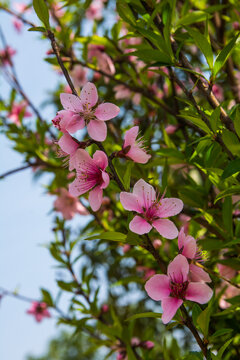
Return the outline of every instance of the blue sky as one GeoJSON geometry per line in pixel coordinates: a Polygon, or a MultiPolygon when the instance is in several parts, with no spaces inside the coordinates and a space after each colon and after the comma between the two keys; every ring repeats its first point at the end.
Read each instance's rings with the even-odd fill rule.
{"type": "MultiPolygon", "coordinates": [[[[51,218],[48,214],[52,207],[54,197],[45,195],[43,185],[48,179],[41,178],[38,182],[33,182],[31,169],[7,177],[0,182],[1,208],[0,227],[1,231],[0,268],[0,285],[10,290],[19,289],[19,293],[35,298],[40,297],[39,287],[49,288],[56,291],[54,262],[45,248],[41,245],[52,240],[51,225],[51,218]]],[[[26,314],[29,304],[6,296],[0,303],[0,360],[25,360],[27,354],[42,355],[46,347],[47,341],[57,333],[54,317],[39,324],[30,316],[26,314]]],[[[34,104],[39,108],[42,101],[46,99],[47,90],[54,89],[60,77],[52,71],[49,65],[43,61],[45,54],[49,47],[49,43],[39,40],[39,34],[34,32],[28,32],[25,26],[22,34],[18,35],[13,28],[10,16],[0,11],[0,23],[9,44],[18,51],[14,59],[20,81],[25,91],[30,97],[34,104]]],[[[22,162],[22,157],[11,149],[11,143],[1,135],[0,140],[0,151],[1,157],[0,170],[1,174],[8,170],[21,166],[22,162]]],[[[0,93],[4,96],[8,89],[0,78],[0,93]]],[[[44,111],[45,115],[51,118],[53,109],[49,108],[44,111]]],[[[31,18],[37,23],[36,16],[31,18]]]]}

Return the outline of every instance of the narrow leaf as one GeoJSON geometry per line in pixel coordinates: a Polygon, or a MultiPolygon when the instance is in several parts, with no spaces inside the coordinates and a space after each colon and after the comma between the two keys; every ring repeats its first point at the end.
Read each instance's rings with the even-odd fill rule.
{"type": "Polygon", "coordinates": [[[190,35],[193,39],[195,43],[200,49],[204,55],[207,61],[210,68],[211,70],[213,66],[213,54],[211,46],[206,37],[199,31],[194,29],[188,28],[187,29],[187,30],[190,35]]]}
{"type": "Polygon", "coordinates": [[[130,321],[141,318],[161,318],[162,316],[162,314],[161,313],[147,312],[146,313],[142,313],[136,314],[126,319],[125,321],[130,321]]]}
{"type": "Polygon", "coordinates": [[[235,46],[238,38],[239,36],[239,34],[237,34],[221,51],[217,56],[214,63],[213,70],[213,77],[215,78],[217,74],[221,69],[224,65],[231,53],[231,52],[235,46]]]}

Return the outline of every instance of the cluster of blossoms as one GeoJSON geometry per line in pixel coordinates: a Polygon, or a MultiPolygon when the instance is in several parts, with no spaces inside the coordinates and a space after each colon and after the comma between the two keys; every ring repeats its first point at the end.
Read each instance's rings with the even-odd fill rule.
{"type": "MultiPolygon", "coordinates": [[[[145,280],[152,276],[146,283],[145,287],[148,294],[154,300],[161,300],[163,312],[162,319],[163,323],[170,322],[179,307],[183,304],[184,300],[190,300],[203,304],[209,301],[213,292],[206,282],[211,282],[209,275],[197,263],[202,261],[201,256],[194,238],[185,234],[183,226],[179,233],[174,223],[167,218],[179,214],[183,208],[183,201],[177,198],[165,198],[164,194],[159,197],[153,187],[140,178],[133,187],[133,193],[124,191],[120,193],[120,201],[124,209],[136,213],[129,225],[130,230],[139,235],[148,234],[153,228],[163,237],[167,239],[175,239],[178,235],[178,243],[179,253],[168,266],[167,275],[157,275],[148,268],[145,280]]],[[[89,192],[88,200],[93,211],[98,211],[103,201],[103,190],[109,186],[110,178],[107,169],[109,161],[108,157],[104,151],[98,150],[91,156],[83,148],[87,147],[86,143],[81,143],[70,135],[87,126],[88,133],[94,142],[105,141],[107,134],[107,128],[105,121],[109,120],[118,115],[120,109],[116,105],[109,103],[98,104],[98,94],[95,85],[88,82],[83,88],[79,97],[71,94],[61,94],[60,97],[64,110],[59,111],[52,122],[63,134],[58,143],[64,155],[69,155],[69,171],[76,170],[76,178],[69,186],[69,192],[73,198],[67,207],[65,211],[69,212],[69,219],[72,215],[70,211],[77,203],[76,197],[89,192]]],[[[126,132],[121,151],[114,154],[118,157],[124,157],[137,163],[146,164],[151,157],[145,150],[143,140],[138,138],[139,126],[135,126],[126,132]]],[[[119,359],[125,359],[125,349],[119,351],[119,359]]],[[[54,206],[61,204],[58,199],[54,206]]],[[[146,270],[144,267],[138,270],[146,270]]],[[[66,192],[63,196],[68,196],[66,192]]]]}

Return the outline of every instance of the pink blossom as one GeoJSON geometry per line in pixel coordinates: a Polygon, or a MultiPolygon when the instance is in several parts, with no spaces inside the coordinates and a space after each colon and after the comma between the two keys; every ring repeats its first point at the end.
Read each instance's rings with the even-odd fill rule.
{"type": "Polygon", "coordinates": [[[84,85],[87,81],[87,70],[80,65],[75,65],[73,68],[72,72],[71,70],[71,76],[73,80],[73,82],[76,87],[80,87],[84,85]]]}
{"type": "Polygon", "coordinates": [[[93,155],[93,159],[84,149],[78,149],[74,157],[74,167],[77,173],[76,179],[70,184],[69,188],[69,192],[74,196],[78,196],[90,191],[88,200],[93,211],[97,211],[100,207],[102,202],[103,196],[103,190],[108,186],[109,182],[109,176],[105,170],[108,165],[108,158],[104,152],[97,150],[93,155]]]}
{"type": "Polygon", "coordinates": [[[2,63],[2,65],[11,65],[12,59],[11,61],[12,56],[16,54],[16,50],[11,47],[7,45],[5,48],[5,49],[0,50],[0,63],[2,63]]]}
{"type": "Polygon", "coordinates": [[[164,324],[168,323],[174,316],[179,307],[182,305],[184,300],[188,300],[197,302],[201,304],[207,303],[212,296],[213,292],[211,288],[204,283],[198,282],[190,282],[188,277],[189,273],[189,265],[187,259],[179,253],[169,265],[168,268],[167,275],[155,275],[146,282],[145,288],[149,296],[154,300],[163,302],[161,304],[163,312],[162,316],[162,320],[164,324]]]}
{"type": "MultiPolygon", "coordinates": [[[[90,44],[88,47],[88,58],[89,62],[91,59],[95,57],[97,62],[98,68],[105,73],[109,75],[114,75],[116,71],[112,60],[109,56],[109,55],[104,52],[105,48],[104,46],[100,45],[90,44]]],[[[105,81],[109,81],[108,77],[105,77],[105,81]]]]}
{"type": "Polygon", "coordinates": [[[224,94],[223,90],[221,86],[217,84],[214,84],[212,88],[212,91],[213,93],[220,102],[222,102],[224,99],[224,94]]]}
{"type": "Polygon", "coordinates": [[[174,198],[162,198],[158,201],[154,188],[141,179],[133,186],[133,193],[123,192],[120,193],[120,200],[124,208],[129,211],[134,211],[141,215],[135,216],[129,225],[131,231],[141,235],[149,232],[153,227],[164,237],[168,239],[173,239],[178,236],[178,231],[174,223],[166,218],[177,214],[183,209],[183,203],[180,199],[174,198]]]}
{"type": "Polygon", "coordinates": [[[28,5],[27,5],[23,3],[14,3],[13,5],[16,10],[21,14],[23,14],[23,13],[31,11],[31,10],[28,5]]]}
{"type": "Polygon", "coordinates": [[[44,317],[46,317],[50,318],[51,316],[47,308],[48,307],[46,303],[42,302],[35,302],[35,301],[31,303],[31,306],[29,310],[27,310],[27,313],[33,315],[38,323],[42,321],[44,317]]]}
{"type": "Polygon", "coordinates": [[[17,125],[18,125],[22,124],[20,122],[21,117],[31,117],[32,115],[31,113],[26,110],[27,104],[27,102],[25,101],[23,101],[19,103],[13,103],[11,111],[8,115],[7,117],[14,123],[17,125]]]}
{"type": "Polygon", "coordinates": [[[124,139],[123,150],[121,153],[135,162],[144,164],[148,162],[148,161],[151,157],[151,155],[148,155],[145,149],[144,148],[144,144],[142,139],[137,139],[139,128],[138,126],[133,126],[130,130],[126,131],[124,139]]]}
{"type": "Polygon", "coordinates": [[[60,188],[58,197],[55,201],[54,204],[55,210],[62,213],[63,217],[67,220],[69,220],[73,218],[76,213],[78,213],[81,215],[87,215],[89,214],[86,208],[81,204],[77,198],[73,196],[64,188],[60,188]]]}
{"type": "Polygon", "coordinates": [[[153,348],[155,346],[154,342],[153,342],[149,340],[145,341],[142,343],[142,345],[143,347],[149,350],[153,348]]]}
{"type": "Polygon", "coordinates": [[[103,17],[102,16],[103,5],[101,0],[93,0],[89,7],[88,8],[85,15],[86,15],[86,18],[90,20],[99,20],[103,17]]]}
{"type": "Polygon", "coordinates": [[[155,249],[159,249],[162,245],[162,241],[160,239],[156,239],[153,241],[153,245],[155,249]]]}
{"type": "Polygon", "coordinates": [[[235,286],[229,284],[228,282],[224,281],[223,281],[218,289],[216,289],[216,294],[217,294],[225,288],[225,290],[221,297],[219,301],[219,305],[222,309],[226,309],[232,305],[228,302],[227,303],[227,299],[230,299],[236,296],[239,296],[240,294],[240,289],[235,287],[235,286]]]}
{"type": "Polygon", "coordinates": [[[237,273],[236,274],[236,270],[228,266],[221,264],[217,264],[217,267],[221,276],[222,276],[229,280],[235,277],[237,273]]]}
{"type": "Polygon", "coordinates": [[[21,32],[23,25],[22,21],[21,21],[16,17],[14,17],[12,21],[13,25],[15,29],[18,33],[22,33],[21,32]]]}
{"type": "Polygon", "coordinates": [[[97,141],[105,141],[107,133],[107,128],[105,121],[109,120],[117,116],[120,110],[117,106],[111,103],[103,103],[97,106],[98,96],[97,89],[93,83],[88,82],[83,88],[79,97],[71,94],[61,93],[60,98],[61,102],[65,110],[59,111],[57,115],[54,119],[54,125],[58,127],[63,132],[73,133],[80,129],[84,128],[85,124],[86,124],[88,132],[91,138],[97,141]]]}
{"type": "Polygon", "coordinates": [[[136,267],[137,271],[143,272],[144,274],[144,275],[143,279],[146,280],[153,276],[154,274],[155,276],[156,271],[152,269],[145,266],[138,266],[136,267]]]}
{"type": "Polygon", "coordinates": [[[120,85],[116,85],[114,88],[115,94],[115,98],[118,99],[127,99],[132,98],[132,100],[135,105],[139,105],[139,104],[141,100],[141,95],[137,93],[133,93],[125,86],[121,84],[120,85]]]}
{"type": "Polygon", "coordinates": [[[123,247],[123,252],[124,254],[131,250],[131,245],[128,244],[124,244],[123,247]]]}
{"type": "Polygon", "coordinates": [[[102,312],[105,313],[109,311],[109,305],[107,304],[103,304],[101,308],[102,312]]]}
{"type": "Polygon", "coordinates": [[[177,130],[178,128],[178,126],[174,125],[169,125],[165,127],[165,130],[168,135],[174,134],[177,130]]]}
{"type": "MultiPolygon", "coordinates": [[[[190,235],[186,235],[184,231],[184,227],[182,227],[179,233],[178,240],[178,246],[180,253],[188,259],[198,261],[202,261],[201,254],[197,247],[197,243],[195,239],[191,236],[190,235]]],[[[189,276],[191,280],[191,281],[196,282],[211,282],[211,278],[209,277],[208,273],[198,266],[193,263],[190,263],[189,268],[190,273],[189,276]]]]}

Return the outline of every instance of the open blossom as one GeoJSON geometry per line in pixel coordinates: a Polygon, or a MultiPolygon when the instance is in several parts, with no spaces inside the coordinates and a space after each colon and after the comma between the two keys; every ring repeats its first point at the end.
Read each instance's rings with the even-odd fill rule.
{"type": "Polygon", "coordinates": [[[33,315],[38,323],[42,321],[44,317],[50,318],[51,316],[47,308],[48,307],[46,303],[42,302],[37,302],[35,301],[31,303],[31,306],[29,310],[27,310],[27,313],[33,315]]]}
{"type": "MultiPolygon", "coordinates": [[[[182,227],[179,233],[178,240],[178,246],[180,253],[188,259],[198,261],[202,261],[201,254],[197,247],[197,243],[195,239],[191,236],[190,235],[186,235],[184,231],[184,227],[182,227]]],[[[190,277],[191,281],[196,282],[211,282],[211,278],[209,277],[208,273],[198,266],[192,263],[190,263],[189,267],[190,273],[190,277]]]]}
{"type": "Polygon", "coordinates": [[[155,275],[146,282],[145,288],[149,296],[154,300],[161,301],[162,311],[163,309],[162,320],[164,324],[168,323],[174,316],[179,307],[183,304],[184,300],[189,300],[197,302],[201,304],[207,303],[211,299],[213,292],[211,288],[204,283],[198,282],[191,282],[188,277],[189,273],[189,265],[187,260],[184,255],[178,254],[168,266],[167,275],[159,274],[161,275],[155,275]]]}
{"type": "Polygon", "coordinates": [[[123,149],[122,153],[127,157],[131,159],[135,162],[144,164],[148,162],[148,161],[151,157],[151,155],[148,155],[145,149],[144,148],[143,140],[141,139],[137,139],[139,128],[138,126],[133,126],[130,130],[126,131],[124,139],[123,149]]]}
{"type": "Polygon", "coordinates": [[[69,220],[73,218],[76,213],[78,213],[81,215],[88,215],[88,212],[86,208],[80,203],[78,199],[70,194],[65,188],[61,188],[59,191],[59,195],[57,199],[55,200],[54,204],[55,210],[62,213],[63,217],[67,220],[69,220]]]}
{"type": "Polygon", "coordinates": [[[141,179],[133,186],[133,193],[123,192],[120,193],[120,200],[124,208],[129,211],[134,211],[141,215],[135,216],[129,225],[131,231],[141,235],[149,232],[153,227],[164,237],[168,239],[173,239],[178,236],[178,231],[174,223],[166,218],[177,214],[183,209],[183,203],[180,199],[174,198],[162,198],[158,201],[154,188],[141,179]]]}
{"type": "Polygon", "coordinates": [[[60,98],[61,102],[65,110],[59,111],[53,122],[56,127],[63,132],[73,133],[80,129],[84,128],[86,123],[88,132],[91,138],[97,141],[105,141],[107,133],[107,128],[105,121],[109,120],[117,116],[120,110],[117,106],[111,103],[103,103],[97,106],[98,96],[97,89],[93,83],[88,82],[83,88],[79,97],[71,94],[61,93],[60,98]]]}
{"type": "Polygon", "coordinates": [[[108,186],[109,182],[109,176],[105,170],[108,165],[108,160],[106,155],[104,152],[97,150],[93,155],[93,159],[84,149],[78,149],[74,157],[74,167],[77,173],[76,178],[69,186],[69,192],[74,196],[78,196],[83,194],[91,190],[89,193],[89,203],[93,211],[97,211],[100,207],[103,199],[103,190],[108,186]]]}
{"type": "Polygon", "coordinates": [[[20,125],[20,117],[31,117],[32,115],[31,113],[26,110],[27,104],[25,101],[23,101],[19,103],[13,103],[11,111],[8,115],[7,117],[14,123],[17,125],[20,125]]]}

